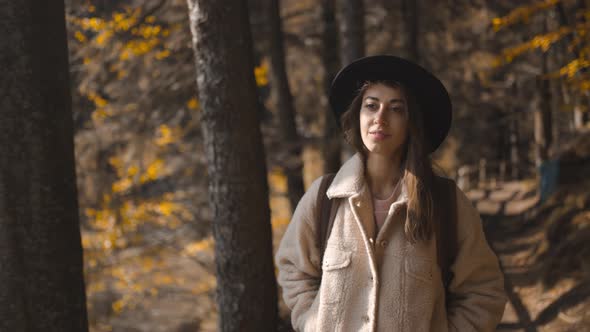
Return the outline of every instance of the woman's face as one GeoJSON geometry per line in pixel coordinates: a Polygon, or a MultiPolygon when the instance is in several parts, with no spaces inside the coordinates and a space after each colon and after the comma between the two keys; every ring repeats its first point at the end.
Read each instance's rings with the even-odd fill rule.
{"type": "Polygon", "coordinates": [[[374,153],[388,157],[392,157],[396,154],[401,152],[407,136],[408,118],[407,102],[404,94],[401,89],[392,87],[382,84],[373,84],[367,88],[363,95],[360,113],[360,128],[362,140],[369,153],[374,153]]]}

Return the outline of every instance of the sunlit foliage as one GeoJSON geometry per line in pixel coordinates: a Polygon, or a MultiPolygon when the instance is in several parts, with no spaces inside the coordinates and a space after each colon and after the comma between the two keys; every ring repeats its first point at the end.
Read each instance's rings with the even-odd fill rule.
{"type": "MultiPolygon", "coordinates": [[[[574,15],[577,19],[575,24],[566,25],[562,24],[555,30],[545,34],[535,35],[523,43],[503,49],[490,65],[495,68],[506,66],[519,57],[529,52],[537,50],[544,53],[559,44],[566,43],[566,48],[569,53],[569,60],[558,64],[559,68],[542,76],[546,79],[563,79],[567,84],[568,88],[577,93],[585,93],[590,91],[590,77],[586,70],[590,65],[590,44],[588,40],[590,29],[590,11],[579,9],[574,15]]],[[[496,32],[502,29],[519,22],[528,23],[533,15],[549,15],[549,10],[555,10],[555,6],[562,2],[563,6],[568,1],[552,0],[546,0],[518,7],[502,17],[493,18],[492,24],[496,32]]]]}
{"type": "Polygon", "coordinates": [[[492,20],[493,27],[496,32],[511,25],[521,22],[527,23],[532,15],[537,13],[554,7],[558,3],[563,0],[546,0],[544,1],[539,1],[530,5],[525,5],[517,7],[508,14],[502,17],[497,17],[492,20]]]}

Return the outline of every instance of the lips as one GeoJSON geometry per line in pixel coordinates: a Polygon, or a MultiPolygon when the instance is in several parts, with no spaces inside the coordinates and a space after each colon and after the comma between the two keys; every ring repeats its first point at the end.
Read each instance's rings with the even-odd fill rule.
{"type": "Polygon", "coordinates": [[[387,134],[381,131],[373,131],[368,134],[376,140],[383,140],[391,136],[390,134],[387,134]]]}

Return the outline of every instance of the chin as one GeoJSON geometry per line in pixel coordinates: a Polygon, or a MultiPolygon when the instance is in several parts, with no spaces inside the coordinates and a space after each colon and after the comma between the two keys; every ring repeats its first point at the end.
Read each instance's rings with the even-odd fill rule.
{"type": "Polygon", "coordinates": [[[369,146],[371,147],[367,147],[367,153],[370,154],[388,157],[392,157],[398,153],[400,152],[401,146],[397,149],[383,149],[382,147],[378,146],[369,146]]]}
{"type": "Polygon", "coordinates": [[[380,149],[376,148],[378,149],[372,148],[374,149],[369,149],[368,153],[375,155],[385,156],[389,156],[393,155],[393,151],[384,151],[380,149]]]}

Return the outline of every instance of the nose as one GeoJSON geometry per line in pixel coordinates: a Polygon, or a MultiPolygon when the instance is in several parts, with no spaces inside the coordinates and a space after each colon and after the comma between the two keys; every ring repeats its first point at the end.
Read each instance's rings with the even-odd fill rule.
{"type": "Polygon", "coordinates": [[[384,125],[387,123],[385,117],[386,117],[385,106],[384,104],[380,104],[380,107],[377,113],[375,114],[374,123],[380,125],[384,125]]]}

